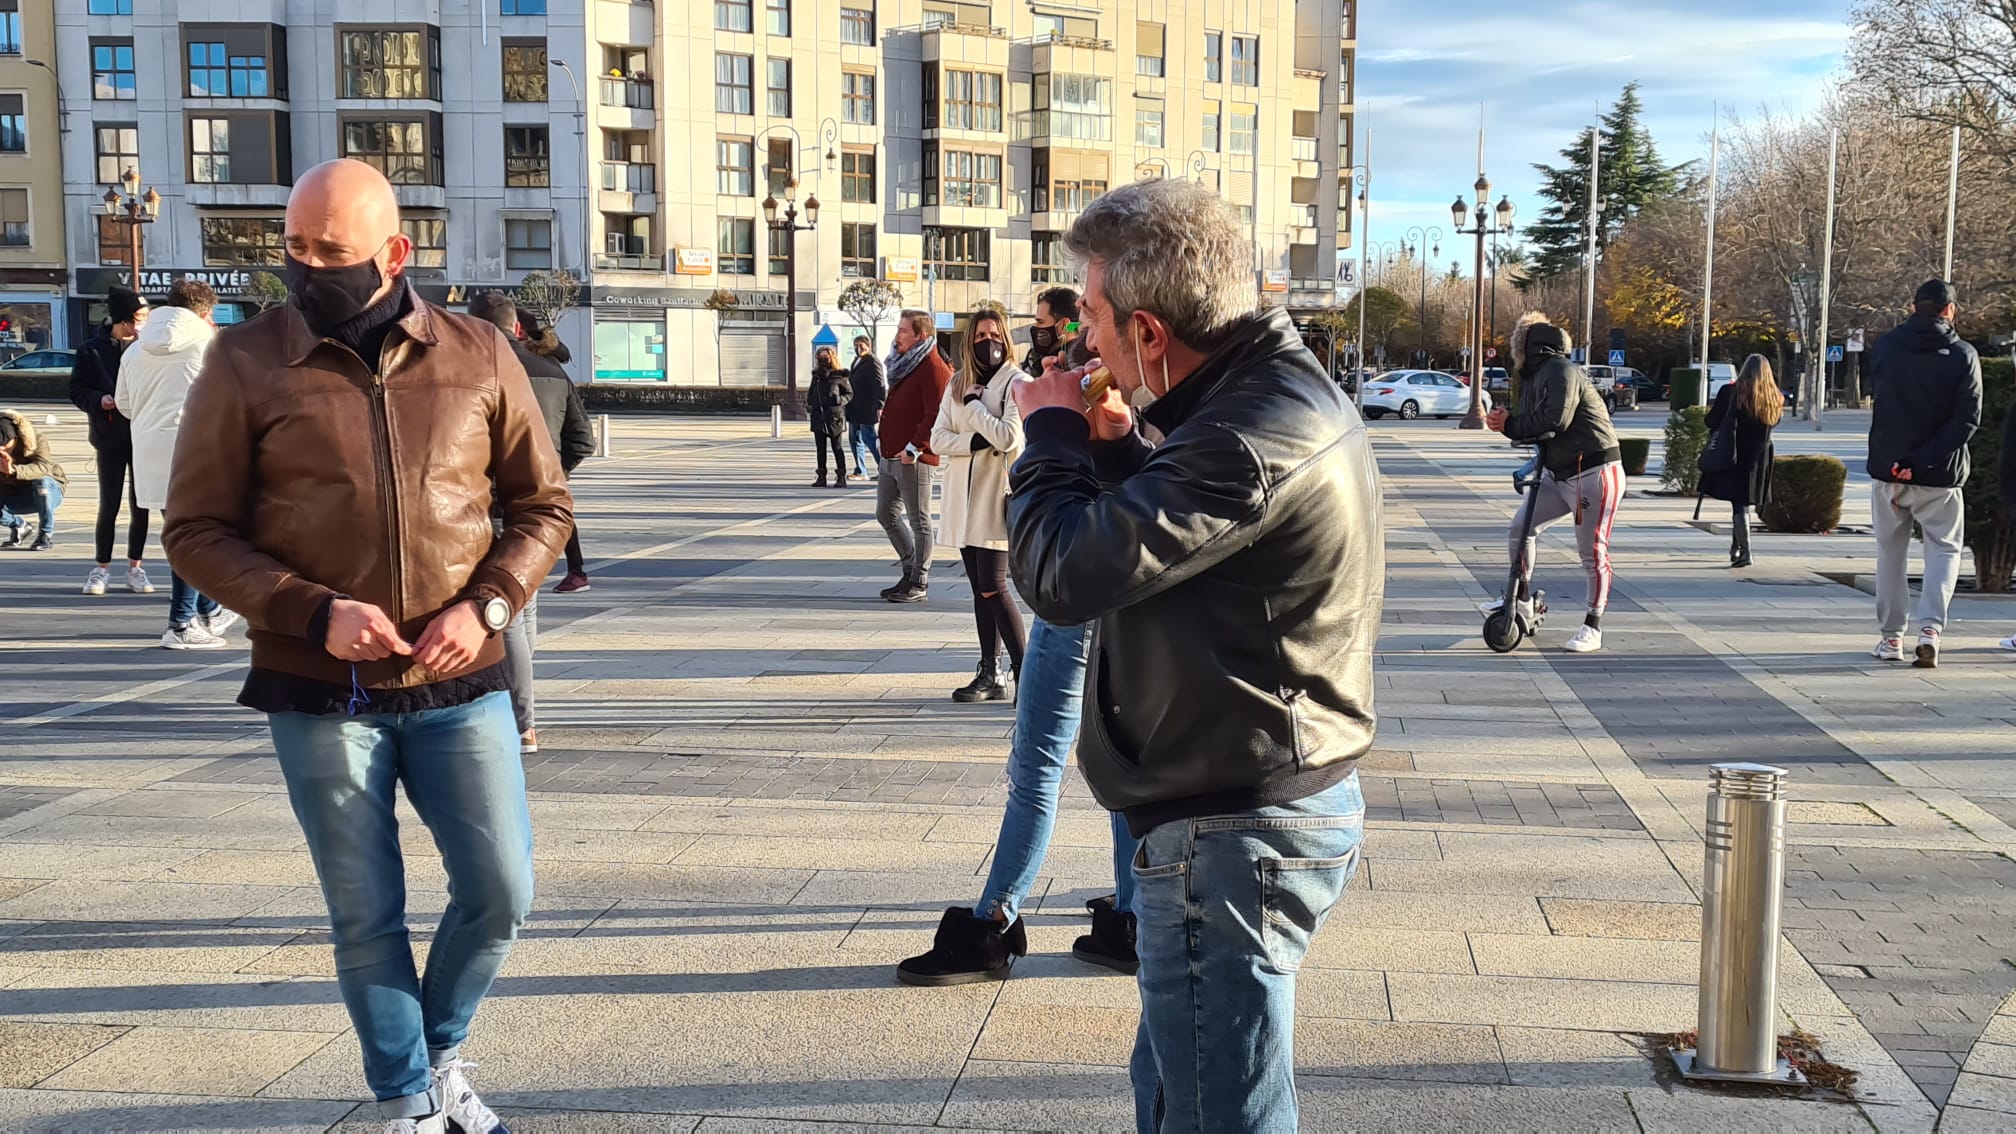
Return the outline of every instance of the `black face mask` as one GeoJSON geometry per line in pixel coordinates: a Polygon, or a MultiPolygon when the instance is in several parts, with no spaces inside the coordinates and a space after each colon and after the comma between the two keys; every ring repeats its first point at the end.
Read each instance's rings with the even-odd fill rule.
{"type": "Polygon", "coordinates": [[[1058,339],[1058,333],[1055,327],[1044,327],[1032,326],[1029,331],[1031,344],[1040,352],[1048,352],[1054,347],[1058,339]]]}
{"type": "Polygon", "coordinates": [[[375,249],[372,257],[356,264],[339,267],[311,267],[286,254],[282,276],[289,291],[309,322],[319,327],[335,327],[353,320],[368,308],[384,280],[375,259],[375,249]]]}
{"type": "Polygon", "coordinates": [[[975,344],[975,357],[980,371],[991,378],[1002,367],[1006,359],[1006,348],[1004,344],[990,339],[975,344]]]}

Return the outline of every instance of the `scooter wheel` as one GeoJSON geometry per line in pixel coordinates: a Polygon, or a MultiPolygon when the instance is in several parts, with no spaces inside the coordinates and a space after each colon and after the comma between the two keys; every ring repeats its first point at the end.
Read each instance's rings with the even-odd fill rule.
{"type": "Polygon", "coordinates": [[[1484,623],[1483,638],[1488,647],[1495,652],[1506,653],[1513,651],[1521,644],[1524,634],[1516,618],[1508,608],[1491,614],[1484,623]]]}

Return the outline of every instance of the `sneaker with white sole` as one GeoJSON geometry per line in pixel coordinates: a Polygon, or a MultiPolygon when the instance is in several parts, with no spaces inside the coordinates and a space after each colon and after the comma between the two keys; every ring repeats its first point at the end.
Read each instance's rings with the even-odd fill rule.
{"type": "Polygon", "coordinates": [[[1579,627],[1573,636],[1564,644],[1563,649],[1569,652],[1584,653],[1599,651],[1602,647],[1603,639],[1601,629],[1585,624],[1579,627]]]}
{"type": "Polygon", "coordinates": [[[1919,636],[1915,650],[1913,664],[1915,668],[1937,668],[1941,635],[1941,631],[1935,627],[1923,627],[1919,636]]]}
{"type": "Polygon", "coordinates": [[[165,631],[160,642],[163,647],[172,650],[211,650],[225,648],[228,644],[224,639],[213,634],[196,621],[181,630],[171,628],[165,631]]]}
{"type": "Polygon", "coordinates": [[[443,1101],[443,1111],[450,1129],[465,1134],[510,1134],[503,1121],[481,1101],[469,1083],[463,1069],[474,1069],[478,1064],[465,1060],[456,1060],[434,1069],[435,1082],[443,1101]]]}
{"type": "Polygon", "coordinates": [[[82,588],[82,594],[89,596],[102,596],[106,594],[110,576],[109,570],[104,567],[94,567],[87,576],[82,588]]]}
{"type": "Polygon", "coordinates": [[[1879,661],[1898,661],[1903,659],[1902,642],[1901,637],[1884,637],[1871,649],[1871,655],[1879,661]]]}
{"type": "Polygon", "coordinates": [[[201,619],[204,626],[212,635],[222,639],[242,621],[242,616],[226,608],[219,607],[216,612],[206,619],[201,619]]]}
{"type": "Polygon", "coordinates": [[[156,589],[143,567],[131,567],[127,573],[127,585],[130,592],[137,594],[154,594],[156,589]]]}
{"type": "Polygon", "coordinates": [[[2006,651],[2016,652],[2016,635],[2012,635],[2003,639],[1998,642],[1998,647],[2006,651]]]}
{"type": "Polygon", "coordinates": [[[383,1134],[452,1134],[444,1111],[436,1114],[419,1118],[403,1118],[390,1120],[384,1128],[383,1134]]]}

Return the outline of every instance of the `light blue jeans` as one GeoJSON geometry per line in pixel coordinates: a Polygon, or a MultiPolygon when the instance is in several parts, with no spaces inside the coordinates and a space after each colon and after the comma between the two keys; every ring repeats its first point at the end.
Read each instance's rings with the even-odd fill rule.
{"type": "Polygon", "coordinates": [[[20,527],[31,514],[38,521],[38,533],[54,533],[54,516],[63,498],[63,487],[54,477],[45,477],[32,481],[0,480],[0,525],[11,528],[20,527]]]}
{"type": "Polygon", "coordinates": [[[1134,862],[1141,1021],[1131,1067],[1139,1134],[1293,1134],[1299,1123],[1292,1061],[1295,979],[1310,942],[1355,871],[1363,838],[1364,805],[1356,773],[1322,793],[1282,806],[1166,823],[1149,832],[1134,862]]]}
{"type": "Polygon", "coordinates": [[[855,474],[862,476],[874,475],[879,466],[879,446],[876,425],[871,423],[848,423],[848,436],[855,463],[855,474]]]}
{"type": "Polygon", "coordinates": [[[339,987],[362,1048],[365,1076],[385,1119],[425,1116],[439,1109],[430,1070],[453,1059],[529,911],[532,896],[531,830],[518,739],[507,693],[495,692],[462,706],[405,714],[322,715],[271,713],[269,723],[293,807],[308,844],[331,916],[339,987]],[[432,834],[448,874],[451,898],[433,941],[424,975],[416,973],[405,917],[405,876],[393,807],[397,784],[432,834]]]}
{"type": "MultiPolygon", "coordinates": [[[[975,909],[976,917],[991,918],[1000,909],[1012,923],[1033,886],[1052,839],[1065,770],[1080,725],[1090,626],[1058,627],[1036,618],[1031,626],[1017,693],[1016,720],[1009,762],[1010,791],[982,901],[975,909]]],[[[1118,910],[1131,910],[1133,887],[1131,863],[1138,845],[1118,813],[1111,814],[1118,910]]]]}

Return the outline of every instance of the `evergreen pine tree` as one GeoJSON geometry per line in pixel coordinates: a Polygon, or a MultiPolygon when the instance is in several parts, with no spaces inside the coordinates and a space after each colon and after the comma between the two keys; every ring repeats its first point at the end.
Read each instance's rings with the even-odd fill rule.
{"type": "MultiPolygon", "coordinates": [[[[1683,188],[1678,168],[1665,165],[1640,120],[1642,106],[1636,81],[1627,85],[1601,123],[1598,193],[1602,208],[1596,232],[1599,253],[1631,217],[1650,202],[1672,196],[1683,188]]],[[[1534,246],[1533,277],[1545,278],[1580,269],[1586,236],[1590,159],[1590,128],[1580,131],[1574,144],[1561,151],[1564,166],[1535,165],[1543,180],[1539,194],[1549,202],[1525,233],[1534,246]]]]}

